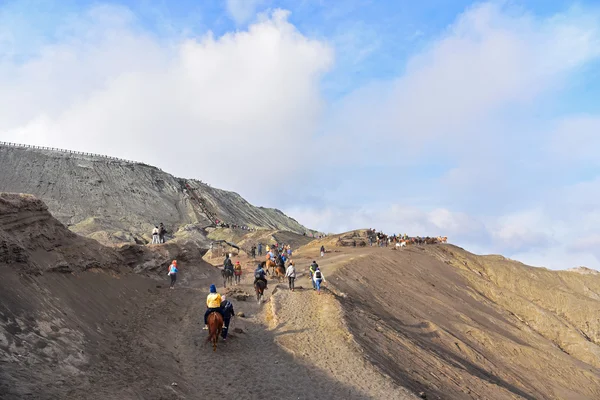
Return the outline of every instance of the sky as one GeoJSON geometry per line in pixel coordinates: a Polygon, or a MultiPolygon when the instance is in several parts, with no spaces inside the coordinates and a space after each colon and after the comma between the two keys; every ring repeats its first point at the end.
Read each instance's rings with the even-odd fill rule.
{"type": "Polygon", "coordinates": [[[146,162],[180,177],[200,179],[217,187],[236,191],[254,204],[279,208],[309,227],[330,233],[370,227],[387,232],[448,237],[449,241],[476,253],[500,254],[529,264],[556,269],[584,266],[600,269],[600,93],[600,5],[595,1],[536,0],[475,2],[458,0],[391,1],[375,0],[282,0],[86,1],[0,0],[0,140],[93,152],[146,162]]]}

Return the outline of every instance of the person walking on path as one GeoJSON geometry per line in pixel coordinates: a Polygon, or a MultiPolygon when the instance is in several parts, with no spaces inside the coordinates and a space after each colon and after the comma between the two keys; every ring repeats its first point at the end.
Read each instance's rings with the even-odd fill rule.
{"type": "Polygon", "coordinates": [[[322,257],[323,257],[325,253],[325,249],[323,244],[320,249],[321,258],[322,257]]]}
{"type": "Polygon", "coordinates": [[[241,283],[242,267],[239,261],[236,261],[235,265],[234,266],[234,280],[236,285],[238,285],[241,283]]]}
{"type": "Polygon", "coordinates": [[[262,243],[258,243],[257,249],[258,251],[258,256],[262,256],[263,255],[262,248],[262,243]]]}
{"type": "Polygon", "coordinates": [[[286,271],[286,276],[288,279],[289,289],[294,292],[294,284],[296,276],[295,265],[294,261],[291,261],[286,271]]]}
{"type": "Polygon", "coordinates": [[[317,265],[314,275],[313,280],[318,294],[320,295],[321,284],[325,282],[326,282],[324,277],[318,266],[317,265]]]}
{"type": "Polygon", "coordinates": [[[169,276],[170,276],[171,281],[170,285],[170,289],[174,289],[174,287],[177,277],[178,270],[177,265],[177,261],[173,259],[172,263],[169,268],[168,275],[169,276]]]}
{"type": "Polygon", "coordinates": [[[318,270],[318,264],[315,262],[317,261],[313,261],[309,268],[310,277],[313,287],[313,289],[316,289],[316,286],[314,280],[314,274],[316,270],[317,268],[318,270]]]}
{"type": "Polygon", "coordinates": [[[225,342],[228,334],[228,330],[231,318],[235,315],[234,309],[232,303],[228,300],[226,295],[222,295],[221,300],[222,298],[221,306],[223,317],[224,323],[222,331],[222,337],[225,342]]]}
{"type": "Polygon", "coordinates": [[[159,231],[158,226],[155,226],[152,232],[152,244],[158,244],[159,242],[159,231]]]}

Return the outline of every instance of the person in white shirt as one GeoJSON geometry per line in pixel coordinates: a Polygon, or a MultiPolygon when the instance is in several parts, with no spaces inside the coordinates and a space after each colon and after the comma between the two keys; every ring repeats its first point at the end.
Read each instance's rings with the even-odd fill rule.
{"type": "Polygon", "coordinates": [[[157,226],[155,226],[152,232],[152,244],[159,244],[159,230],[157,226]]]}
{"type": "Polygon", "coordinates": [[[288,278],[289,288],[292,291],[294,291],[294,283],[296,275],[295,266],[295,265],[294,261],[291,261],[286,271],[286,275],[284,275],[288,278]]]}
{"type": "Polygon", "coordinates": [[[317,266],[315,271],[313,275],[313,279],[315,284],[315,288],[320,296],[320,292],[321,284],[326,281],[323,275],[318,266],[317,266]]]}

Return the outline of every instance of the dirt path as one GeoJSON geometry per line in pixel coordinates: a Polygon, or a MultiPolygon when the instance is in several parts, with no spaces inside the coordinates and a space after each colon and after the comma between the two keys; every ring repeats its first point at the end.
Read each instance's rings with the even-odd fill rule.
{"type": "MultiPolygon", "coordinates": [[[[356,399],[379,398],[361,392],[313,366],[285,351],[276,343],[279,336],[295,333],[269,330],[264,324],[263,309],[268,308],[269,302],[260,306],[252,299],[246,302],[234,302],[238,312],[243,311],[247,318],[235,318],[231,328],[241,328],[243,333],[231,333],[227,343],[220,342],[217,351],[213,352],[205,342],[206,332],[202,330],[201,318],[205,310],[203,298],[189,303],[185,309],[182,323],[173,343],[174,354],[181,362],[182,379],[192,387],[187,391],[194,394],[184,398],[199,399],[209,395],[226,399],[234,398],[239,400],[272,398],[289,399],[339,398],[356,399]]],[[[246,284],[242,288],[249,291],[252,285],[246,284]]]]}
{"type": "Polygon", "coordinates": [[[297,283],[305,289],[292,292],[286,289],[277,291],[272,298],[271,313],[266,314],[270,322],[271,330],[275,333],[277,342],[297,358],[314,365],[317,372],[334,380],[347,383],[355,393],[375,398],[398,399],[413,399],[413,395],[394,384],[392,380],[382,375],[363,359],[359,349],[344,323],[342,310],[334,296],[325,290],[319,296],[312,288],[308,278],[303,278],[297,283]]]}

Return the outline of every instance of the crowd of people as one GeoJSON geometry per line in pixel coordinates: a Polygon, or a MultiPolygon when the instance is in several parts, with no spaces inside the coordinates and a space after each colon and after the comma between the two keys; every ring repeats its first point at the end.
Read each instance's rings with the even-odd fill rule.
{"type": "MultiPolygon", "coordinates": [[[[252,247],[254,253],[262,256],[265,250],[265,261],[259,263],[254,271],[254,285],[263,280],[265,289],[268,288],[267,271],[265,267],[268,260],[278,267],[282,267],[285,271],[284,276],[287,280],[289,290],[295,292],[295,281],[297,277],[296,264],[291,258],[293,254],[291,245],[277,243],[273,245],[258,243],[252,247]]],[[[234,307],[225,294],[219,294],[215,284],[211,284],[206,301],[206,309],[204,317],[204,329],[208,330],[208,318],[211,313],[215,312],[221,316],[223,323],[221,334],[222,339],[226,342],[231,320],[235,315],[234,307]]],[[[320,295],[322,286],[326,284],[326,279],[317,262],[314,259],[308,268],[313,289],[320,295]]],[[[242,267],[239,260],[234,262],[231,253],[227,253],[223,262],[223,270],[232,271],[236,279],[236,284],[239,284],[242,273],[242,267]]],[[[170,289],[174,288],[179,270],[177,260],[173,260],[168,269],[168,275],[171,280],[170,289]]],[[[325,248],[321,245],[320,252],[322,258],[325,254],[325,248]]]]}
{"type": "Polygon", "coordinates": [[[394,234],[390,235],[386,234],[381,231],[378,232],[372,228],[367,231],[369,245],[371,246],[386,247],[390,245],[403,244],[416,244],[420,245],[425,244],[432,244],[447,243],[447,237],[437,236],[439,237],[426,237],[416,236],[412,237],[407,235],[406,233],[402,235],[398,234],[394,234]]]}

